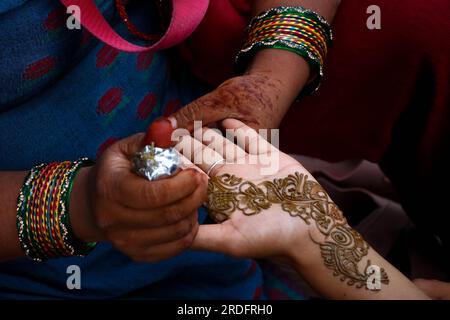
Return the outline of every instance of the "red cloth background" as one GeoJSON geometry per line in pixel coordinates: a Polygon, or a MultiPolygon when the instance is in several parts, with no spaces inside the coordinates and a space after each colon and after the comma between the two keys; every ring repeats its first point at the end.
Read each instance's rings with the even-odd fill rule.
{"type": "Polygon", "coordinates": [[[251,17],[251,8],[254,0],[211,0],[207,13],[203,21],[191,37],[185,43],[181,48],[181,52],[184,60],[188,62],[196,75],[214,85],[218,85],[224,80],[233,76],[233,69],[234,59],[238,51],[242,46],[245,34],[245,30],[251,17]]]}
{"type": "MultiPolygon", "coordinates": [[[[292,106],[281,126],[280,143],[284,151],[318,157],[331,161],[355,158],[363,158],[378,162],[397,188],[405,208],[422,226],[426,226],[450,244],[450,232],[446,231],[450,223],[450,209],[446,201],[450,176],[449,172],[450,158],[447,153],[450,149],[450,0],[343,0],[333,25],[335,36],[334,45],[327,60],[325,80],[319,92],[292,106]],[[378,5],[381,9],[381,30],[369,30],[365,24],[369,16],[366,12],[369,5],[378,5]]],[[[188,42],[191,54],[189,58],[197,74],[215,85],[231,75],[233,58],[242,43],[243,31],[247,23],[251,1],[213,0],[205,20],[188,42]]]]}

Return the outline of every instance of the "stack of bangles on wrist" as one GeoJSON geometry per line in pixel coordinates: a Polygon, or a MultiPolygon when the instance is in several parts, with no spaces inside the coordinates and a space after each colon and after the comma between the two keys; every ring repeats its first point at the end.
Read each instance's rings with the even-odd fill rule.
{"type": "Polygon", "coordinates": [[[311,77],[304,89],[303,95],[310,94],[317,90],[320,85],[323,74],[323,68],[324,62],[328,49],[332,42],[332,34],[331,27],[323,17],[312,11],[301,7],[278,7],[269,10],[254,18],[249,25],[247,38],[243,48],[238,54],[236,60],[239,69],[242,69],[248,62],[255,52],[261,49],[270,48],[287,50],[295,53],[303,57],[309,63],[311,70],[311,77]]]}
{"type": "Polygon", "coordinates": [[[69,206],[72,187],[76,175],[80,168],[93,163],[84,158],[74,162],[69,161],[36,166],[28,174],[19,194],[17,206],[17,225],[20,244],[27,256],[36,261],[41,261],[52,258],[87,255],[97,244],[93,242],[83,242],[75,237],[70,224],[69,206]]]}

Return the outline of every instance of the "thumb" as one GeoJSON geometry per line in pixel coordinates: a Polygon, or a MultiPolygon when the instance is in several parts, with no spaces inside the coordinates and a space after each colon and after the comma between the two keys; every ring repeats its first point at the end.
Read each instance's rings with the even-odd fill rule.
{"type": "Polygon", "coordinates": [[[226,254],[228,255],[237,256],[237,252],[235,248],[239,247],[232,240],[237,241],[236,237],[232,237],[233,230],[230,226],[225,223],[220,224],[206,225],[201,225],[199,228],[195,238],[191,247],[191,249],[197,250],[208,251],[226,254]]]}
{"type": "Polygon", "coordinates": [[[124,155],[128,157],[132,156],[143,147],[144,143],[144,134],[142,133],[138,133],[118,141],[110,147],[115,151],[117,151],[124,155]]]}
{"type": "Polygon", "coordinates": [[[234,114],[214,92],[212,92],[194,101],[180,109],[170,116],[168,117],[174,128],[184,128],[192,132],[194,129],[194,121],[202,121],[200,128],[201,127],[210,125],[212,123],[223,120],[230,117],[234,117],[238,116],[234,114]]]}

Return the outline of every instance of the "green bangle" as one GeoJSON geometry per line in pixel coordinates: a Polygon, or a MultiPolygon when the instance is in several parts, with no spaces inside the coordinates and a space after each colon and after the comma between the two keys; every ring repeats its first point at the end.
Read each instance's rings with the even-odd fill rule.
{"type": "Polygon", "coordinates": [[[311,10],[306,9],[302,7],[277,7],[269,10],[252,19],[248,29],[248,36],[244,48],[236,55],[236,66],[238,71],[242,72],[256,52],[263,49],[278,49],[290,51],[300,56],[306,60],[311,70],[311,75],[310,79],[301,92],[300,97],[311,94],[319,89],[324,73],[323,62],[333,38],[331,28],[327,21],[323,17],[311,10]]]}
{"type": "Polygon", "coordinates": [[[300,98],[304,96],[309,95],[317,91],[321,84],[323,77],[323,67],[318,57],[304,46],[284,40],[275,40],[262,41],[253,43],[251,47],[241,50],[236,59],[236,63],[238,70],[242,71],[257,51],[268,48],[286,50],[297,54],[306,60],[312,71],[313,75],[310,79],[311,79],[304,87],[299,97],[300,98]]]}
{"type": "Polygon", "coordinates": [[[96,246],[96,242],[84,242],[76,238],[71,227],[69,211],[70,205],[70,197],[75,178],[80,169],[93,163],[87,159],[81,159],[74,162],[64,161],[66,162],[39,165],[30,170],[24,181],[17,200],[17,217],[16,221],[20,245],[27,256],[36,261],[40,261],[52,258],[72,256],[83,256],[89,253],[96,246]]]}
{"type": "Polygon", "coordinates": [[[300,6],[296,7],[284,6],[280,6],[278,7],[272,8],[264,12],[257,16],[252,19],[249,25],[249,29],[255,24],[260,21],[272,16],[276,15],[285,14],[291,14],[300,15],[311,18],[313,20],[324,30],[327,35],[328,41],[330,45],[333,39],[333,35],[331,26],[325,18],[312,10],[300,6]]]}
{"type": "Polygon", "coordinates": [[[75,178],[80,169],[87,166],[94,164],[94,162],[86,158],[82,158],[75,162],[70,173],[67,178],[68,181],[67,190],[63,190],[64,194],[63,195],[65,199],[66,207],[65,213],[61,213],[61,218],[62,224],[66,227],[67,231],[67,238],[65,239],[70,246],[73,247],[75,256],[84,256],[90,253],[96,246],[98,242],[85,242],[75,237],[70,221],[70,216],[69,212],[70,204],[70,196],[72,191],[75,178]]]}

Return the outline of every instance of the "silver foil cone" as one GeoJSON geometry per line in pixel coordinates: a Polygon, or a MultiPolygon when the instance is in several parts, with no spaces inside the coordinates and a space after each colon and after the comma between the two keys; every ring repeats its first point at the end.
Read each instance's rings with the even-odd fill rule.
{"type": "Polygon", "coordinates": [[[179,153],[175,149],[171,148],[165,149],[147,145],[140,151],[135,154],[132,160],[136,173],[152,181],[165,177],[170,176],[177,172],[181,165],[181,161],[179,153]]]}

